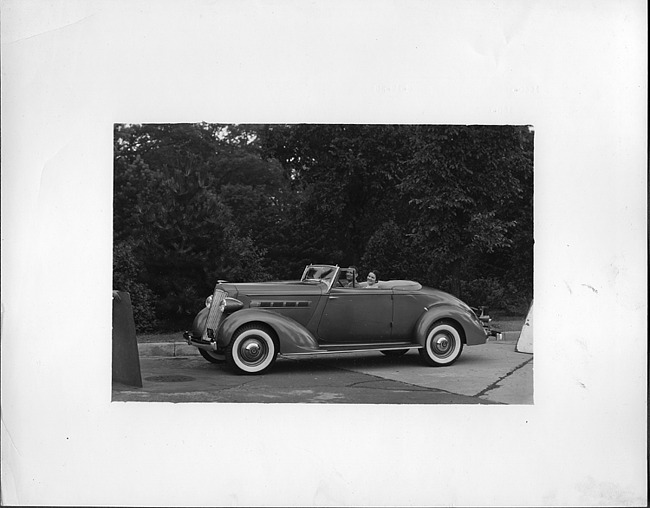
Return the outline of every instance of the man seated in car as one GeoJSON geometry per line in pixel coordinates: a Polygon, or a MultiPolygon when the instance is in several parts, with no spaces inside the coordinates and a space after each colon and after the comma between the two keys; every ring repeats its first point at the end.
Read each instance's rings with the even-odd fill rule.
{"type": "Polygon", "coordinates": [[[357,274],[358,276],[357,270],[355,266],[350,266],[346,271],[346,281],[342,282],[342,287],[351,288],[358,287],[359,284],[357,280],[357,274]]]}

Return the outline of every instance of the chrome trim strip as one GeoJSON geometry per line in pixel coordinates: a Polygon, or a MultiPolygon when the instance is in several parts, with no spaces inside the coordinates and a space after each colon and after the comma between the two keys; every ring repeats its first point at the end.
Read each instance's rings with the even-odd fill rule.
{"type": "Polygon", "coordinates": [[[354,353],[360,352],[377,351],[395,349],[421,349],[424,347],[418,344],[416,345],[406,345],[400,348],[394,347],[393,348],[387,347],[380,347],[364,349],[357,349],[335,350],[318,350],[309,352],[287,353],[279,353],[282,357],[305,356],[327,354],[354,353]]]}
{"type": "Polygon", "coordinates": [[[323,344],[322,347],[329,348],[335,348],[342,347],[340,348],[357,347],[355,348],[361,347],[362,348],[367,347],[370,349],[380,349],[384,350],[389,349],[400,349],[422,347],[418,343],[404,342],[392,342],[380,343],[374,342],[372,343],[333,343],[323,344]]]}
{"type": "Polygon", "coordinates": [[[249,303],[251,308],[271,309],[304,309],[310,307],[312,302],[308,300],[261,300],[253,300],[249,303]]]}

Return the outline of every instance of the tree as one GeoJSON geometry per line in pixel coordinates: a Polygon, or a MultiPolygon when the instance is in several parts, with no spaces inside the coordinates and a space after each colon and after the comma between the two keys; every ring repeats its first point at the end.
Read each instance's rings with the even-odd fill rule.
{"type": "Polygon", "coordinates": [[[400,126],[382,125],[299,125],[269,126],[261,131],[260,136],[267,155],[278,159],[291,179],[294,191],[302,196],[302,221],[307,227],[303,234],[310,239],[311,250],[322,258],[344,263],[358,263],[361,259],[366,244],[378,225],[377,217],[390,218],[396,209],[391,205],[395,197],[387,194],[393,192],[399,177],[399,163],[405,156],[406,131],[400,126]]]}
{"type": "Polygon", "coordinates": [[[412,279],[475,299],[487,299],[504,308],[527,307],[532,294],[532,208],[533,132],[525,126],[335,125],[233,125],[231,124],[117,125],[115,129],[114,235],[116,254],[116,281],[140,285],[143,301],[155,302],[157,315],[161,319],[193,313],[218,279],[243,280],[294,279],[308,262],[361,265],[362,269],[376,268],[388,277],[412,279]]]}
{"type": "Polygon", "coordinates": [[[234,149],[213,136],[214,131],[201,125],[182,125],[176,126],[116,126],[114,222],[115,245],[127,243],[138,268],[136,281],[155,294],[157,315],[161,317],[186,316],[195,312],[218,278],[237,280],[258,280],[268,278],[262,262],[264,253],[247,234],[242,232],[220,190],[228,180],[227,161],[242,154],[232,155],[234,149]]]}
{"type": "MultiPolygon", "coordinates": [[[[454,293],[461,294],[461,281],[477,276],[488,267],[482,260],[489,256],[494,260],[497,255],[512,261],[510,254],[515,246],[514,238],[532,235],[532,150],[532,134],[527,127],[493,126],[424,126],[417,128],[412,147],[413,155],[407,166],[401,188],[411,211],[407,227],[414,236],[413,247],[425,261],[419,271],[427,282],[439,284],[447,279],[454,293]]],[[[523,242],[516,247],[527,247],[523,242]]]]}
{"type": "Polygon", "coordinates": [[[462,294],[463,282],[479,277],[516,277],[521,292],[532,293],[532,131],[525,126],[314,125],[277,125],[261,128],[259,137],[263,152],[278,159],[291,179],[292,187],[302,197],[297,226],[310,241],[298,249],[321,261],[371,264],[385,273],[401,272],[430,285],[443,285],[456,294],[462,294]]]}

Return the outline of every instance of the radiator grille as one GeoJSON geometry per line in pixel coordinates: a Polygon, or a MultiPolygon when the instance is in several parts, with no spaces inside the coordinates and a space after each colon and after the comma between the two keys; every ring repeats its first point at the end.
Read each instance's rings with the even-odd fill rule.
{"type": "Polygon", "coordinates": [[[224,291],[219,289],[215,289],[206,324],[206,328],[201,339],[208,341],[213,340],[216,336],[222,316],[221,304],[225,299],[228,294],[224,291]]]}

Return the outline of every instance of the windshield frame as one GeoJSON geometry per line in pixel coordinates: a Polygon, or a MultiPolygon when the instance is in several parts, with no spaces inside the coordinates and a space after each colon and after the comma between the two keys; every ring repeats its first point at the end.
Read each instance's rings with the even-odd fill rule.
{"type": "Polygon", "coordinates": [[[329,292],[335,281],[338,280],[338,275],[340,269],[338,265],[315,264],[308,264],[305,268],[301,277],[300,282],[312,282],[325,283],[327,287],[327,292],[329,292]],[[307,273],[311,269],[330,269],[331,277],[319,278],[306,278],[307,273]]]}

